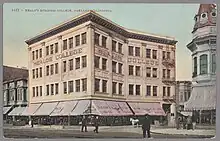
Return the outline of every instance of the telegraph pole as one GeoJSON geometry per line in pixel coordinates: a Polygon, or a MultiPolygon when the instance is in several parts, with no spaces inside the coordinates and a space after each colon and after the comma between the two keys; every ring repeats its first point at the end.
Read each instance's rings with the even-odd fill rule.
{"type": "Polygon", "coordinates": [[[178,117],[179,109],[179,86],[176,80],[175,82],[175,99],[176,105],[175,103],[176,111],[176,119],[175,117],[176,121],[176,128],[179,129],[179,115],[178,117]]]}

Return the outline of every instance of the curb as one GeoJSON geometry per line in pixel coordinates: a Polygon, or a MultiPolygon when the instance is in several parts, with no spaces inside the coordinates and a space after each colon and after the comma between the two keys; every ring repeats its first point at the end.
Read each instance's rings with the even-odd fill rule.
{"type": "Polygon", "coordinates": [[[155,131],[151,132],[153,131],[150,132],[154,134],[167,135],[180,135],[193,136],[207,136],[214,137],[216,135],[209,135],[211,134],[207,135],[199,135],[185,134],[175,134],[165,133],[153,132],[155,131]]]}

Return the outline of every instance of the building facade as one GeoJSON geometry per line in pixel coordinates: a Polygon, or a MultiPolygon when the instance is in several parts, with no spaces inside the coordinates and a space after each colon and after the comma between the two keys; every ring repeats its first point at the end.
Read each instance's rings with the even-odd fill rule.
{"type": "MultiPolygon", "coordinates": [[[[169,37],[143,33],[126,29],[120,26],[92,11],[90,11],[62,24],[26,41],[28,45],[29,67],[29,86],[30,95],[29,100],[31,104],[62,102],[74,100],[98,100],[131,102],[131,105],[137,103],[149,103],[151,104],[158,103],[160,107],[169,107],[173,101],[175,93],[175,78],[176,74],[175,63],[175,57],[176,43],[175,39],[169,37]]],[[[99,101],[99,107],[101,102],[99,101]]],[[[97,109],[97,104],[95,104],[97,109]]]]}
{"type": "Polygon", "coordinates": [[[193,31],[192,30],[193,37],[192,41],[186,46],[192,53],[193,70],[192,79],[193,86],[192,90],[192,94],[189,100],[185,104],[184,109],[190,111],[195,111],[197,117],[197,122],[202,123],[211,123],[211,124],[215,122],[216,96],[216,38],[217,34],[216,29],[216,18],[217,14],[216,9],[216,5],[212,4],[201,4],[199,8],[198,13],[195,17],[195,25],[193,31]]]}
{"type": "Polygon", "coordinates": [[[3,100],[4,104],[3,113],[4,115],[8,113],[9,111],[15,107],[23,107],[27,106],[28,102],[28,80],[28,69],[24,68],[11,67],[7,66],[3,66],[3,100]]]}

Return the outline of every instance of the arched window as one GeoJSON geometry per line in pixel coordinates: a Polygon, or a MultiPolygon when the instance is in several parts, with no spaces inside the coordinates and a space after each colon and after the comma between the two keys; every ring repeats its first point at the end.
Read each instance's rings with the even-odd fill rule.
{"type": "Polygon", "coordinates": [[[197,57],[194,57],[193,62],[193,66],[194,64],[193,69],[193,76],[196,76],[197,74],[197,57]]]}
{"type": "Polygon", "coordinates": [[[208,62],[207,58],[208,58],[206,54],[204,54],[200,56],[200,74],[207,74],[208,72],[208,62]]]}

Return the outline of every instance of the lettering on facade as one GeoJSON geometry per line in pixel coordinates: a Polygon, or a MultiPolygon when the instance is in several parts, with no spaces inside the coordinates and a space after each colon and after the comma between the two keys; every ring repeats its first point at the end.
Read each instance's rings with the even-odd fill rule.
{"type": "Polygon", "coordinates": [[[114,53],[112,55],[112,59],[119,61],[123,61],[122,56],[118,54],[114,53]]]}
{"type": "Polygon", "coordinates": [[[108,51],[104,49],[99,48],[95,48],[95,54],[100,55],[105,57],[109,57],[110,56],[109,51],[108,51]]]}
{"type": "Polygon", "coordinates": [[[159,65],[159,62],[156,60],[152,60],[142,59],[132,58],[128,58],[128,63],[133,63],[144,64],[148,65],[157,66],[159,65]]]}
{"type": "Polygon", "coordinates": [[[113,80],[119,81],[123,82],[124,80],[124,76],[123,75],[119,75],[115,74],[117,75],[113,74],[113,80]]]}
{"type": "Polygon", "coordinates": [[[52,56],[47,58],[39,60],[38,60],[32,63],[35,65],[40,65],[44,63],[51,62],[53,61],[53,57],[52,56]]]}
{"type": "Polygon", "coordinates": [[[66,52],[61,53],[63,54],[56,55],[56,59],[58,60],[59,59],[65,58],[70,56],[82,53],[82,48],[78,49],[77,49],[66,52]]]}
{"type": "Polygon", "coordinates": [[[99,70],[95,70],[95,76],[101,77],[104,78],[108,78],[109,77],[109,73],[105,71],[99,70]]]}

